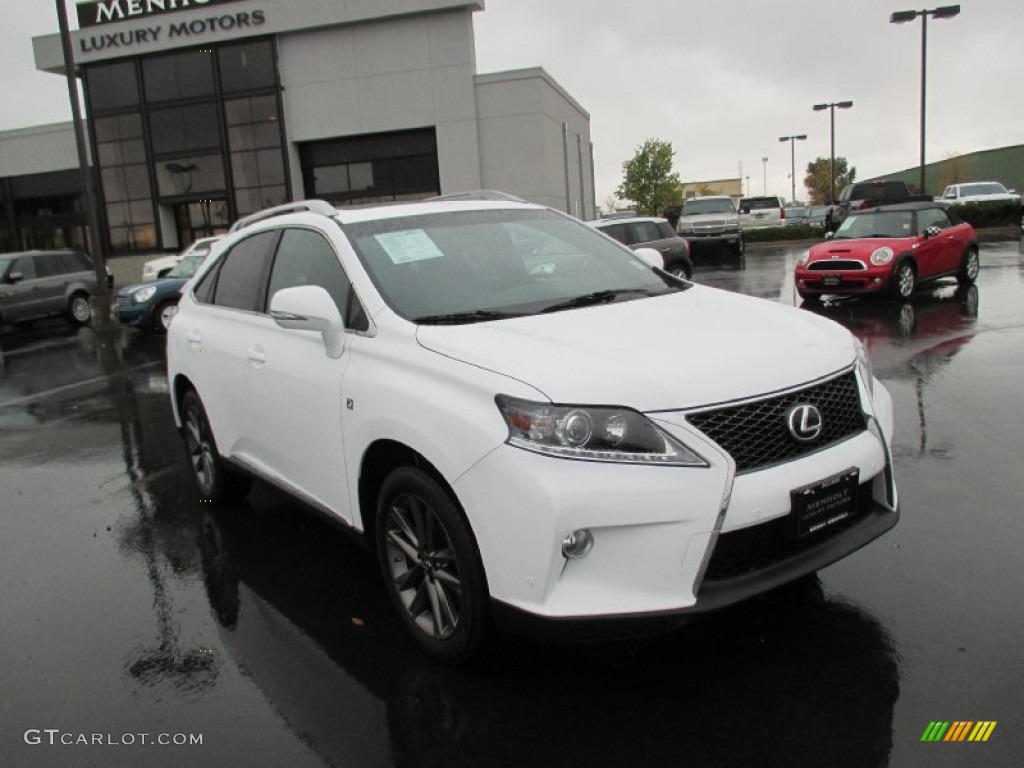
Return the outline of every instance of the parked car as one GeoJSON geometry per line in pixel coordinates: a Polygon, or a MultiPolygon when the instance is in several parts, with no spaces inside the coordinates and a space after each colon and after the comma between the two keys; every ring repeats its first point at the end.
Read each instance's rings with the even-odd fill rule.
{"type": "Polygon", "coordinates": [[[662,257],[664,269],[672,274],[689,280],[694,272],[688,242],[676,234],[667,220],[659,218],[643,217],[633,217],[622,219],[602,219],[587,223],[632,249],[641,248],[651,248],[657,250],[662,257]]]}
{"type": "Polygon", "coordinates": [[[790,206],[783,209],[785,224],[787,226],[806,226],[808,223],[810,208],[803,206],[790,206]]]}
{"type": "MultiPolygon", "coordinates": [[[[92,312],[90,298],[97,293],[95,266],[91,258],[83,252],[70,250],[31,251],[0,254],[0,323],[24,323],[49,316],[64,316],[73,324],[85,324],[91,319],[92,312]]],[[[112,275],[108,267],[106,272],[108,287],[113,285],[112,275]]]]}
{"type": "Polygon", "coordinates": [[[742,197],[739,203],[739,221],[742,229],[762,228],[782,226],[786,224],[785,211],[778,196],[742,197]]]}
{"type": "Polygon", "coordinates": [[[169,271],[165,277],[152,281],[126,286],[120,289],[115,297],[113,310],[118,320],[126,325],[144,330],[166,332],[177,310],[181,289],[188,281],[207,257],[209,251],[193,251],[169,271]]]}
{"type": "Polygon", "coordinates": [[[810,206],[808,210],[806,222],[809,226],[819,227],[824,228],[826,224],[826,219],[828,210],[828,206],[810,206]]]}
{"type": "Polygon", "coordinates": [[[180,253],[161,257],[146,262],[143,266],[142,280],[145,282],[155,280],[167,276],[172,269],[185,258],[194,254],[198,254],[204,257],[208,255],[212,246],[221,237],[217,236],[197,239],[190,246],[180,253]]]}
{"type": "Polygon", "coordinates": [[[166,343],[172,407],[203,499],[215,503],[244,492],[252,475],[272,483],[345,525],[375,550],[388,597],[403,627],[426,652],[449,663],[465,661],[479,649],[489,623],[534,635],[567,637],[669,629],[696,613],[724,606],[815,571],[863,546],[896,524],[899,513],[891,463],[892,398],[871,372],[864,350],[844,327],[796,308],[688,283],[664,272],[572,217],[535,204],[467,199],[339,209],[315,200],[278,207],[239,222],[185,288],[166,343]]]}
{"type": "MultiPolygon", "coordinates": [[[[835,232],[851,212],[874,206],[910,201],[912,197],[909,187],[902,181],[868,181],[847,185],[842,189],[839,199],[829,206],[826,216],[826,229],[835,232]]],[[[927,198],[914,198],[922,201],[927,198]]]]}
{"type": "Polygon", "coordinates": [[[933,202],[915,202],[881,207],[850,213],[832,238],[811,248],[798,260],[795,270],[796,289],[804,300],[814,301],[826,294],[873,294],[886,293],[901,299],[909,298],[919,284],[953,275],[962,283],[974,283],[980,267],[975,230],[945,205],[933,202]]]}
{"type": "Polygon", "coordinates": [[[941,198],[943,202],[951,203],[994,202],[1006,202],[1021,203],[1021,196],[1012,189],[1008,190],[1001,183],[989,181],[953,184],[946,187],[941,198]]]}
{"type": "Polygon", "coordinates": [[[736,255],[742,255],[744,251],[744,243],[740,229],[739,216],[732,198],[725,196],[705,196],[687,199],[682,206],[676,228],[678,234],[688,240],[692,251],[695,246],[714,245],[731,249],[736,255]]]}

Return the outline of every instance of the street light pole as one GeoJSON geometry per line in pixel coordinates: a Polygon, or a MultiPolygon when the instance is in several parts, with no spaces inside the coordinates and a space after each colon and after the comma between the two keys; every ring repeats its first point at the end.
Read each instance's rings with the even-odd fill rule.
{"type": "Polygon", "coordinates": [[[790,203],[796,203],[795,192],[795,140],[806,140],[808,135],[792,135],[790,136],[779,137],[779,141],[784,142],[789,141],[791,145],[791,179],[792,183],[791,188],[791,196],[790,203]]]}
{"type": "Polygon", "coordinates": [[[830,110],[830,133],[831,137],[830,146],[830,195],[829,204],[833,204],[835,200],[835,126],[834,117],[836,108],[845,109],[850,109],[853,105],[853,101],[842,101],[844,102],[825,103],[813,105],[812,110],[817,111],[830,110]]]}
{"type": "Polygon", "coordinates": [[[960,5],[952,5],[917,11],[901,11],[892,13],[890,17],[890,23],[900,24],[912,21],[919,16],[922,21],[921,72],[920,95],[920,145],[919,194],[926,194],[926,72],[927,50],[927,25],[928,15],[938,19],[953,18],[960,13],[960,5]]]}
{"type": "Polygon", "coordinates": [[[766,187],[766,169],[768,158],[766,157],[762,157],[763,169],[763,196],[767,196],[766,187]]]}
{"type": "MultiPolygon", "coordinates": [[[[70,100],[87,217],[87,244],[94,263],[98,295],[105,300],[108,295],[105,263],[101,245],[95,201],[94,188],[88,162],[85,135],[82,122],[74,60],[65,4],[65,0],[55,0],[63,52],[65,70],[70,100]]],[[[101,322],[106,320],[106,312],[100,307],[101,322]]]]}

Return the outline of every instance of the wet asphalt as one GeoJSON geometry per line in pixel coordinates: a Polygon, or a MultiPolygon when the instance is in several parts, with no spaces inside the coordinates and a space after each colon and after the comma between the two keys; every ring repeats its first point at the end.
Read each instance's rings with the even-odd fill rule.
{"type": "MultiPolygon", "coordinates": [[[[939,285],[905,303],[846,301],[817,310],[852,329],[867,345],[896,405],[895,460],[903,518],[895,530],[818,575],[657,638],[554,648],[501,637],[479,665],[456,671],[429,662],[407,642],[390,615],[372,557],[315,514],[262,485],[241,506],[213,507],[201,503],[169,410],[162,338],[115,330],[72,329],[59,320],[0,335],[0,766],[618,766],[1018,766],[1024,749],[1024,411],[1024,256],[1016,239],[983,243],[977,286],[939,285]],[[920,738],[933,721],[996,721],[986,743],[925,743],[920,738]]],[[[793,305],[792,268],[802,248],[785,246],[749,251],[744,264],[705,262],[698,252],[696,281],[793,305]]]]}

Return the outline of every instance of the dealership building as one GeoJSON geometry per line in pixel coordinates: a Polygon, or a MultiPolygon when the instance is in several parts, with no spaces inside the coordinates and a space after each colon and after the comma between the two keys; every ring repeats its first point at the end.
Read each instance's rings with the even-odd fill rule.
{"type": "MultiPolygon", "coordinates": [[[[223,232],[240,216],[291,200],[319,197],[339,206],[415,199],[468,190],[497,189],[586,218],[594,218],[593,154],[588,113],[541,68],[477,74],[473,14],[484,11],[484,0],[106,0],[78,4],[78,28],[70,33],[76,70],[84,85],[91,165],[96,183],[101,234],[108,254],[180,249],[201,236],[223,232]]],[[[85,218],[73,127],[68,123],[0,132],[0,250],[84,245],[85,218]]],[[[59,34],[33,39],[36,68],[62,76],[65,64],[59,34]]]]}

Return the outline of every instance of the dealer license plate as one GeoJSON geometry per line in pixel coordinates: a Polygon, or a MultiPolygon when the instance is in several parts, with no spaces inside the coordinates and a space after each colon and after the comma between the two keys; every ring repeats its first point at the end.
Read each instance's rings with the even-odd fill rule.
{"type": "Polygon", "coordinates": [[[856,514],[856,500],[858,487],[859,469],[849,469],[817,483],[799,488],[791,492],[792,514],[795,537],[801,538],[815,534],[832,527],[856,514]]]}
{"type": "Polygon", "coordinates": [[[838,287],[842,285],[842,277],[837,275],[828,275],[823,277],[822,283],[824,287],[838,287]]]}

